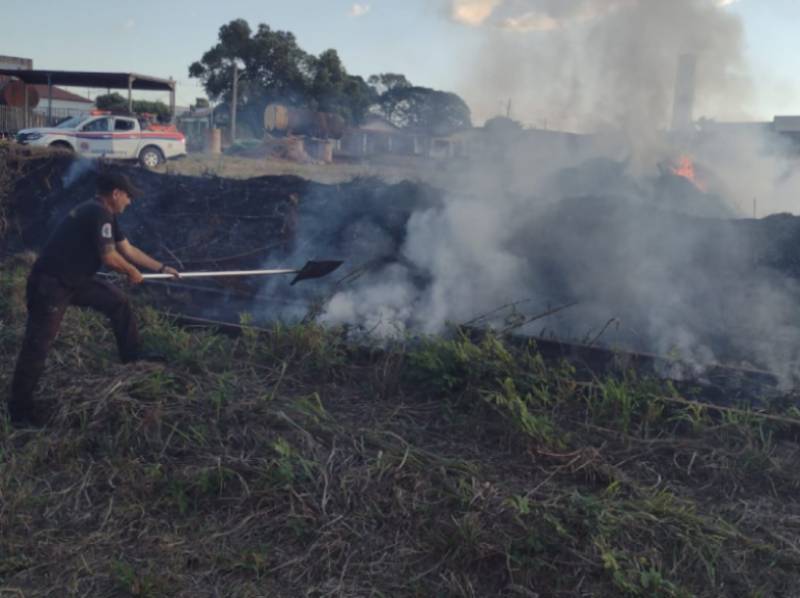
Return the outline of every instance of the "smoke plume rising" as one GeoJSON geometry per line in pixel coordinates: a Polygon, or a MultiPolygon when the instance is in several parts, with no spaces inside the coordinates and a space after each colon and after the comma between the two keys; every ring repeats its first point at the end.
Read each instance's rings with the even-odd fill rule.
{"type": "Polygon", "coordinates": [[[742,57],[743,33],[739,19],[710,0],[507,0],[493,3],[469,3],[483,8],[479,23],[485,39],[483,49],[465,69],[463,91],[478,118],[495,115],[501,102],[512,101],[514,117],[528,124],[556,129],[589,132],[606,126],[630,132],[661,128],[668,124],[678,55],[691,52],[700,58],[697,82],[698,114],[712,114],[719,118],[740,117],[751,95],[742,57]]]}
{"type": "MultiPolygon", "coordinates": [[[[366,233],[351,235],[371,242],[338,244],[339,258],[377,261],[361,276],[340,287],[325,305],[323,321],[352,324],[385,336],[409,331],[438,332],[449,322],[464,322],[508,304],[513,306],[481,321],[497,328],[557,305],[574,305],[558,314],[517,330],[531,334],[553,334],[569,340],[593,340],[612,346],[678,356],[702,364],[720,360],[768,367],[791,379],[800,353],[800,328],[793,315],[800,298],[800,272],[786,256],[800,237],[799,219],[779,215],[757,221],[736,219],[752,214],[754,202],[759,217],[789,209],[800,190],[789,145],[766,126],[727,126],[709,119],[688,136],[666,132],[670,118],[679,56],[688,52],[697,56],[695,117],[705,114],[719,120],[746,115],[749,87],[742,56],[742,24],[716,0],[515,0],[453,1],[449,17],[485,35],[484,51],[466,62],[467,98],[479,115],[494,115],[500,100],[512,99],[512,117],[540,129],[483,129],[472,133],[472,149],[444,184],[441,200],[407,205],[408,216],[386,227],[377,225],[386,204],[343,208],[339,218],[353,218],[366,233]],[[674,173],[674,166],[683,156],[694,163],[698,181],[692,182],[674,173]]],[[[319,256],[331,249],[314,234],[319,256]]],[[[308,215],[328,226],[332,216],[308,215]]]]}

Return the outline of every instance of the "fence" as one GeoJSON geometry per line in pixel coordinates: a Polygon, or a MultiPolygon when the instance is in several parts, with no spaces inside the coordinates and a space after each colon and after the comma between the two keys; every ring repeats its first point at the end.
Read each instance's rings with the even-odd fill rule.
{"type": "Polygon", "coordinates": [[[66,108],[53,108],[50,120],[46,113],[35,110],[27,110],[21,107],[16,107],[0,105],[0,138],[9,137],[13,137],[20,129],[35,127],[41,127],[55,124],[70,116],[81,114],[86,114],[85,110],[72,109],[66,108]]]}
{"type": "Polygon", "coordinates": [[[44,126],[46,123],[46,116],[38,114],[32,111],[19,107],[4,106],[0,105],[0,137],[5,137],[12,136],[21,129],[28,127],[44,126]]]}

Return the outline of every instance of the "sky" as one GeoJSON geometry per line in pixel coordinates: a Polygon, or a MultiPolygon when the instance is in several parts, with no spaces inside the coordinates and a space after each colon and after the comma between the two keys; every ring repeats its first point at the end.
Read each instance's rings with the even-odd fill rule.
{"type": "MultiPolygon", "coordinates": [[[[329,0],[228,0],[224,2],[203,0],[140,0],[136,2],[25,0],[0,0],[4,24],[0,44],[0,54],[33,58],[35,68],[134,72],[178,80],[178,105],[187,105],[205,94],[199,81],[188,77],[188,66],[216,43],[219,26],[242,17],[254,28],[263,22],[276,29],[292,31],[304,50],[316,54],[335,47],[349,73],[366,77],[379,72],[400,72],[415,84],[459,93],[469,103],[475,80],[467,83],[473,62],[480,56],[493,13],[515,6],[519,12],[504,21],[518,27],[514,35],[546,36],[553,21],[527,9],[535,5],[552,5],[556,0],[329,0]]],[[[795,25],[800,22],[800,3],[796,0],[704,0],[722,5],[718,8],[740,18],[744,34],[746,64],[753,82],[754,98],[747,110],[750,118],[770,121],[775,114],[800,114],[800,85],[796,80],[800,44],[795,25]]],[[[561,0],[563,4],[605,2],[609,4],[636,0],[561,0]]],[[[103,93],[99,90],[81,90],[83,95],[103,93]]],[[[157,99],[151,94],[139,94],[142,98],[157,99]]],[[[476,121],[492,114],[476,114],[476,121]]],[[[498,112],[504,99],[497,98],[498,112]]]]}

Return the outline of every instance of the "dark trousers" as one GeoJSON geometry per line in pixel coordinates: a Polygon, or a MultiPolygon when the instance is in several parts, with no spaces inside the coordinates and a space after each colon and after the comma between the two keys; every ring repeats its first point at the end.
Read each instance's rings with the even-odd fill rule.
{"type": "Polygon", "coordinates": [[[16,365],[9,403],[13,410],[31,410],[34,390],[43,372],[47,354],[58,333],[62,319],[67,307],[71,305],[92,308],[106,315],[110,320],[116,340],[121,360],[127,362],[136,359],[139,345],[138,329],[130,304],[124,293],[112,285],[94,278],[77,286],[66,286],[56,277],[34,270],[27,280],[26,295],[28,313],[25,337],[16,365]]]}

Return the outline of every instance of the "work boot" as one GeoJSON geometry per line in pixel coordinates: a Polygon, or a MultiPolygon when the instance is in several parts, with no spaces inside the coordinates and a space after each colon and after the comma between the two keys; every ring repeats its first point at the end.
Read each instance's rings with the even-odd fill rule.
{"type": "Polygon", "coordinates": [[[8,409],[11,425],[18,428],[40,428],[46,425],[48,418],[41,414],[32,404],[12,402],[8,402],[8,409]]]}

